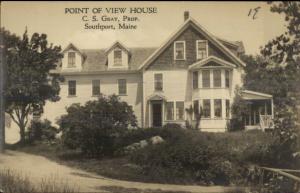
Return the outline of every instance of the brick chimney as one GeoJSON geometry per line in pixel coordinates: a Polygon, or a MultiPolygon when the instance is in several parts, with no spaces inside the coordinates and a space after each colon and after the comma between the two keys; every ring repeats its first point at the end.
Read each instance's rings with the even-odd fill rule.
{"type": "Polygon", "coordinates": [[[189,11],[185,11],[184,14],[184,21],[188,20],[189,18],[189,11]]]}

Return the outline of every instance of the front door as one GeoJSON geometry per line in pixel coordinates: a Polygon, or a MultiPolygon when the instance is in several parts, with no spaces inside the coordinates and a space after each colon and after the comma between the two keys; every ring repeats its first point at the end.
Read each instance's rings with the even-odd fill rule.
{"type": "Polygon", "coordinates": [[[162,104],[160,103],[153,103],[152,106],[152,110],[153,124],[152,122],[153,127],[161,127],[162,125],[162,104]]]}

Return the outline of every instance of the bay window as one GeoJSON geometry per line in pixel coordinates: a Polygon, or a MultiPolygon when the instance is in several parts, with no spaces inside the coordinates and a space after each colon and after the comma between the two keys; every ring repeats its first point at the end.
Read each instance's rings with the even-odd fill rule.
{"type": "Polygon", "coordinates": [[[193,89],[197,89],[198,87],[198,71],[194,71],[196,72],[193,72],[193,89]]]}
{"type": "Polygon", "coordinates": [[[210,86],[210,70],[202,70],[202,87],[205,88],[209,88],[210,86]]]}
{"type": "Polygon", "coordinates": [[[222,100],[220,99],[214,99],[214,117],[219,118],[223,117],[222,116],[222,100]]]}
{"type": "Polygon", "coordinates": [[[221,87],[221,70],[213,70],[213,81],[214,87],[221,87]]]}
{"type": "Polygon", "coordinates": [[[211,108],[210,99],[204,99],[203,102],[203,117],[206,118],[210,118],[211,108]]]}

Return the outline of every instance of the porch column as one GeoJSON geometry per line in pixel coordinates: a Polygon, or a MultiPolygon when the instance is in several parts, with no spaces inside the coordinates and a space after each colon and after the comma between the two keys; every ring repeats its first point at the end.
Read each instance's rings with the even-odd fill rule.
{"type": "Polygon", "coordinates": [[[273,107],[274,109],[273,99],[272,97],[271,100],[271,115],[273,120],[274,118],[274,110],[273,107]]]}
{"type": "Polygon", "coordinates": [[[152,104],[149,100],[147,103],[147,104],[149,108],[147,109],[149,109],[148,122],[148,127],[151,127],[152,125],[151,114],[152,104]]]}

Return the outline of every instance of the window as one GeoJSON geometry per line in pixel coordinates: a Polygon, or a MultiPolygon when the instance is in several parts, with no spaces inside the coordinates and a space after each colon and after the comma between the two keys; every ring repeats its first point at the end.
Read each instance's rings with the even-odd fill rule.
{"type": "Polygon", "coordinates": [[[119,95],[126,95],[127,94],[127,90],[126,79],[119,79],[118,81],[119,95]]]}
{"type": "Polygon", "coordinates": [[[114,50],[114,64],[115,66],[119,66],[122,65],[122,50],[116,49],[118,50],[114,50]]]}
{"type": "Polygon", "coordinates": [[[166,120],[174,120],[174,102],[167,102],[166,105],[166,120]]]}
{"type": "Polygon", "coordinates": [[[184,118],[184,102],[180,101],[176,102],[176,119],[179,120],[183,120],[184,118]]]}
{"type": "Polygon", "coordinates": [[[203,102],[203,117],[206,118],[210,118],[211,107],[210,103],[210,99],[204,99],[203,102]]]}
{"type": "Polygon", "coordinates": [[[75,96],[76,94],[76,81],[75,80],[72,80],[68,81],[68,95],[71,96],[75,96]]]}
{"type": "Polygon", "coordinates": [[[201,59],[199,60],[206,58],[208,54],[208,44],[206,40],[198,40],[197,43],[197,59],[201,59]]]}
{"type": "Polygon", "coordinates": [[[213,70],[213,79],[214,87],[221,87],[221,70],[213,70]]]}
{"type": "Polygon", "coordinates": [[[68,67],[75,67],[75,52],[68,52],[68,67]]]}
{"type": "Polygon", "coordinates": [[[163,89],[163,75],[161,74],[154,74],[154,79],[155,83],[154,81],[155,89],[155,91],[162,91],[163,89]]]}
{"type": "Polygon", "coordinates": [[[194,71],[196,72],[193,72],[193,89],[197,89],[198,87],[198,71],[194,71]]]}
{"type": "Polygon", "coordinates": [[[214,114],[216,115],[213,115],[217,118],[221,118],[222,116],[222,100],[220,99],[215,99],[214,102],[214,114]]]}
{"type": "Polygon", "coordinates": [[[230,82],[229,77],[229,70],[225,70],[225,87],[228,88],[229,88],[229,83],[230,85],[229,80],[230,82]]]}
{"type": "Polygon", "coordinates": [[[228,100],[226,100],[226,118],[229,118],[230,114],[230,101],[228,100]]]}
{"type": "Polygon", "coordinates": [[[92,80],[92,94],[93,96],[97,96],[100,95],[100,80],[92,80]]]}
{"type": "Polygon", "coordinates": [[[202,73],[202,87],[205,88],[209,88],[210,86],[210,70],[203,70],[202,73]]]}
{"type": "Polygon", "coordinates": [[[199,113],[199,101],[197,100],[196,99],[193,103],[194,117],[194,119],[196,119],[196,115],[200,114],[199,113]]]}
{"type": "Polygon", "coordinates": [[[183,41],[178,41],[174,43],[174,48],[175,46],[174,50],[175,60],[185,60],[185,42],[183,41]]]}

